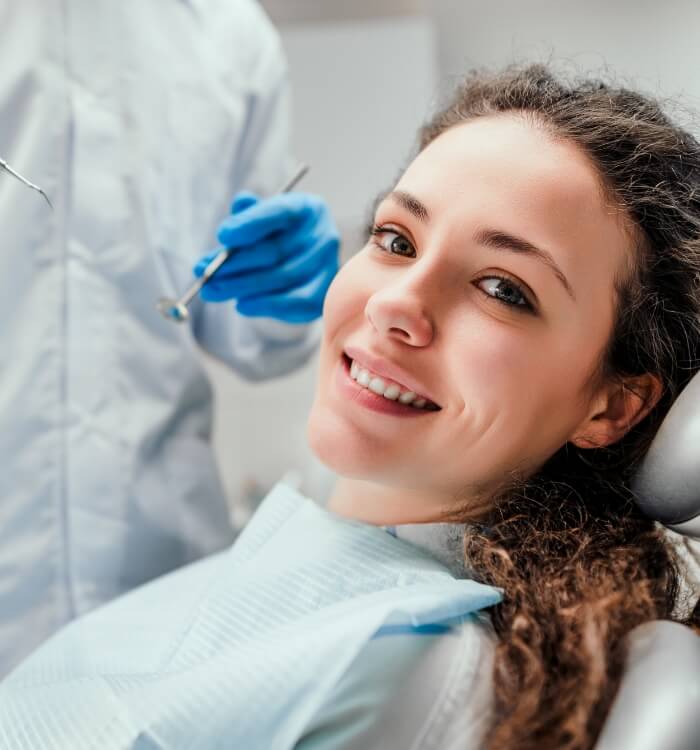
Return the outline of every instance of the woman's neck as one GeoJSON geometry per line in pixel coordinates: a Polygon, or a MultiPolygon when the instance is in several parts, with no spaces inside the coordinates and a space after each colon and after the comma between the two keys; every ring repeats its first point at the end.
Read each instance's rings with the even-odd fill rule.
{"type": "Polygon", "coordinates": [[[327,509],[343,517],[381,526],[386,525],[429,523],[443,520],[453,504],[448,499],[435,495],[424,489],[407,488],[345,477],[340,477],[337,481],[327,504],[327,509]]]}

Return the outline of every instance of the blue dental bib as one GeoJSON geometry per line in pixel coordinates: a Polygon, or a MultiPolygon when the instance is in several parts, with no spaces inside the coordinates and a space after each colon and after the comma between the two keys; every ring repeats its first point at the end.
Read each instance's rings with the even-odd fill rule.
{"type": "Polygon", "coordinates": [[[339,518],[283,485],[276,485],[231,549],[151,582],[70,624],[47,642],[0,684],[0,747],[11,750],[99,748],[103,750],[206,750],[239,748],[247,750],[286,750],[294,747],[308,723],[366,643],[380,632],[458,623],[470,613],[501,600],[497,589],[468,580],[458,580],[427,552],[376,527],[339,518]]]}

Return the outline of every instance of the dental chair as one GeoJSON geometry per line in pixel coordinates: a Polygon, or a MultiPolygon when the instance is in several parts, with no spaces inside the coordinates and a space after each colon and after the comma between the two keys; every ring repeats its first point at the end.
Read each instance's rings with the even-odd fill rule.
{"type": "MultiPolygon", "coordinates": [[[[626,669],[621,686],[595,750],[700,750],[700,637],[689,628],[669,621],[656,621],[639,626],[629,635],[630,647],[626,669]]],[[[700,373],[693,378],[678,398],[661,426],[637,476],[634,487],[640,507],[646,514],[686,537],[700,540],[700,373]]]]}
{"type": "MultiPolygon", "coordinates": [[[[690,628],[671,621],[653,621],[639,626],[629,634],[629,652],[620,688],[607,717],[595,750],[700,750],[700,637],[690,628]]],[[[650,517],[688,538],[700,540],[700,374],[697,374],[677,399],[658,432],[635,479],[634,488],[639,506],[650,517]]],[[[422,692],[422,684],[432,684],[429,679],[415,687],[418,693],[422,692]]]]}
{"type": "MultiPolygon", "coordinates": [[[[629,634],[628,657],[620,687],[606,719],[595,750],[700,750],[700,637],[690,628],[671,621],[653,621],[639,626],[629,634]]],[[[639,506],[650,517],[688,538],[700,540],[700,374],[697,374],[677,399],[658,432],[635,479],[634,488],[639,506]]],[[[411,723],[406,718],[406,705],[423,704],[426,687],[436,684],[429,674],[441,654],[432,649],[425,660],[426,672],[407,682],[391,708],[393,718],[392,741],[400,729],[411,723]]],[[[408,738],[403,745],[391,744],[391,747],[422,747],[408,728],[408,738]]],[[[489,708],[486,704],[472,709],[466,720],[467,724],[489,708]]],[[[368,747],[385,747],[381,742],[353,746],[353,750],[368,747]]],[[[448,650],[446,664],[439,668],[447,669],[454,653],[448,650]]]]}

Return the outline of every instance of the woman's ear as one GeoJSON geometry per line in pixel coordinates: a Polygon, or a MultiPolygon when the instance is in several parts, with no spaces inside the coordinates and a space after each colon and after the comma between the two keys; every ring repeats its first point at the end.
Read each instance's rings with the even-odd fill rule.
{"type": "Polygon", "coordinates": [[[662,395],[663,386],[658,376],[650,374],[626,377],[610,382],[602,388],[592,403],[591,413],[579,426],[571,437],[569,441],[581,448],[597,448],[613,444],[619,440],[651,411],[662,395]]]}

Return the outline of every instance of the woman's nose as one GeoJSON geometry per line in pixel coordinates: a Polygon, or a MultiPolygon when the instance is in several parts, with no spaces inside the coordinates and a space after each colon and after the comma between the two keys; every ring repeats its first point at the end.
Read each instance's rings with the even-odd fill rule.
{"type": "Polygon", "coordinates": [[[372,326],[381,334],[410,345],[419,347],[426,346],[432,341],[434,330],[434,325],[428,310],[421,297],[404,288],[392,287],[374,293],[367,302],[365,308],[365,316],[372,326]]]}

